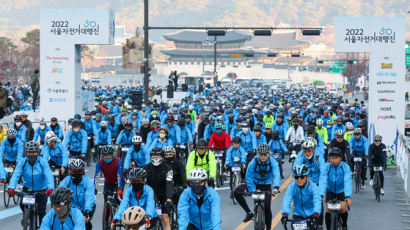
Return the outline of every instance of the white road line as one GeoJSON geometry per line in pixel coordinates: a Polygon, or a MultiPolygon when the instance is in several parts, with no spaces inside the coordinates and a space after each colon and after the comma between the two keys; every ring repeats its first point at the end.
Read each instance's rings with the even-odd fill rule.
{"type": "Polygon", "coordinates": [[[217,191],[222,190],[227,190],[231,188],[229,187],[222,187],[218,188],[215,188],[213,189],[217,191]]]}

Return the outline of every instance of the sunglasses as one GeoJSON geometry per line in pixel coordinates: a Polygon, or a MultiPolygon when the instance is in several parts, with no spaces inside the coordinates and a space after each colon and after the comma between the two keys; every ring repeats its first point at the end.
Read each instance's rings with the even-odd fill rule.
{"type": "Polygon", "coordinates": [[[198,150],[206,150],[206,147],[198,147],[198,150]]]}
{"type": "Polygon", "coordinates": [[[306,176],[294,176],[295,180],[297,180],[301,179],[301,180],[305,179],[306,176]]]}
{"type": "Polygon", "coordinates": [[[268,156],[269,154],[270,153],[266,153],[262,154],[257,154],[260,156],[268,156]]]}

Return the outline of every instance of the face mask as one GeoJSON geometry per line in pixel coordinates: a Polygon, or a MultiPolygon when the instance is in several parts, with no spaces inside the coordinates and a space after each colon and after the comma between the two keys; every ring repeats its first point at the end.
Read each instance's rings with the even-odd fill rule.
{"type": "Polygon", "coordinates": [[[172,164],[174,163],[174,158],[166,158],[167,163],[172,164]]]}
{"type": "Polygon", "coordinates": [[[73,131],[75,132],[79,132],[80,130],[80,128],[74,128],[73,131]]]}
{"type": "Polygon", "coordinates": [[[108,164],[112,162],[113,160],[113,158],[109,158],[111,159],[104,159],[104,162],[108,164]]]}
{"type": "Polygon", "coordinates": [[[84,175],[80,174],[73,174],[72,176],[71,174],[71,178],[74,184],[78,185],[82,180],[82,176],[84,175]]]}
{"type": "Polygon", "coordinates": [[[161,139],[165,138],[166,135],[164,133],[160,133],[159,136],[161,139]]]}
{"type": "Polygon", "coordinates": [[[137,152],[139,152],[140,148],[141,148],[141,144],[134,144],[134,150],[137,152]]]}
{"type": "Polygon", "coordinates": [[[242,128],[243,133],[247,133],[249,130],[249,128],[242,128]]]}
{"type": "Polygon", "coordinates": [[[140,194],[141,195],[143,191],[143,188],[144,184],[142,183],[133,183],[132,186],[134,192],[137,192],[137,190],[140,194]]]}
{"type": "Polygon", "coordinates": [[[155,114],[151,116],[154,118],[156,118],[158,116],[155,114]]]}
{"type": "Polygon", "coordinates": [[[40,129],[43,130],[45,129],[45,125],[40,125],[40,129]]]}
{"type": "Polygon", "coordinates": [[[222,130],[216,130],[216,132],[219,136],[222,132],[222,130]]]}
{"type": "Polygon", "coordinates": [[[198,196],[202,196],[204,194],[205,190],[206,187],[203,185],[192,185],[191,188],[195,195],[198,196]]]}
{"type": "Polygon", "coordinates": [[[69,211],[68,207],[64,207],[59,210],[53,210],[55,211],[55,215],[56,215],[60,222],[60,223],[64,223],[67,219],[69,215],[68,216],[69,212],[69,211]]]}
{"type": "Polygon", "coordinates": [[[155,166],[159,166],[163,161],[163,159],[161,158],[154,158],[151,160],[153,165],[155,166]]]}
{"type": "Polygon", "coordinates": [[[16,127],[20,127],[22,123],[23,122],[17,122],[15,123],[16,127]]]}
{"type": "Polygon", "coordinates": [[[93,116],[90,118],[95,119],[96,119],[96,116],[93,116]]]}
{"type": "Polygon", "coordinates": [[[34,164],[36,161],[38,157],[37,155],[35,156],[27,156],[28,159],[30,164],[33,165],[34,165],[34,164]]]}

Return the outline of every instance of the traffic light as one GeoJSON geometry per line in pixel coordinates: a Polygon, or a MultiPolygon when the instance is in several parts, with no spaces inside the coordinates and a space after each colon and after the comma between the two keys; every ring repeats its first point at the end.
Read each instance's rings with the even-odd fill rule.
{"type": "Polygon", "coordinates": [[[318,63],[320,64],[324,64],[328,61],[324,60],[318,60],[318,63]]]}

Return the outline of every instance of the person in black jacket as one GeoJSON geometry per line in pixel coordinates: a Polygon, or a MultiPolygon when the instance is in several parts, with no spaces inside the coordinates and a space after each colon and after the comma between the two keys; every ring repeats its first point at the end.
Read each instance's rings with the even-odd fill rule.
{"type": "Polygon", "coordinates": [[[168,209],[172,208],[172,200],[174,193],[174,186],[173,171],[171,166],[164,162],[164,152],[161,148],[157,147],[151,150],[151,162],[143,167],[147,172],[147,180],[146,184],[150,186],[154,190],[154,194],[156,198],[156,203],[160,205],[162,209],[162,214],[161,218],[162,226],[164,230],[171,230],[168,213],[168,209]]]}
{"type": "MultiPolygon", "coordinates": [[[[381,143],[382,141],[382,136],[377,134],[374,138],[374,143],[372,143],[369,147],[368,155],[369,163],[370,177],[371,175],[370,183],[369,181],[370,186],[373,186],[373,180],[375,173],[373,167],[378,167],[382,166],[386,171],[386,154],[387,150],[385,144],[381,143]]],[[[384,176],[382,171],[380,171],[381,186],[381,190],[380,191],[381,195],[384,195],[384,176]]]]}
{"type": "Polygon", "coordinates": [[[170,146],[164,148],[165,158],[167,164],[171,166],[173,170],[174,188],[174,192],[173,201],[174,203],[178,203],[180,195],[182,194],[183,190],[187,187],[186,174],[186,170],[182,160],[178,160],[176,157],[176,151],[174,147],[170,146]]]}
{"type": "Polygon", "coordinates": [[[352,170],[351,160],[350,147],[349,142],[344,139],[344,130],[338,130],[335,132],[336,138],[329,143],[329,149],[333,149],[335,147],[339,148],[342,152],[342,161],[346,162],[351,168],[352,170]]]}
{"type": "Polygon", "coordinates": [[[139,129],[139,133],[142,137],[143,141],[143,143],[146,143],[148,134],[151,130],[150,123],[148,119],[144,118],[142,121],[140,131],[139,129]]]}
{"type": "Polygon", "coordinates": [[[208,116],[207,118],[206,116],[203,120],[201,119],[202,120],[198,126],[198,140],[204,138],[204,134],[206,126],[210,123],[208,116]]]}

